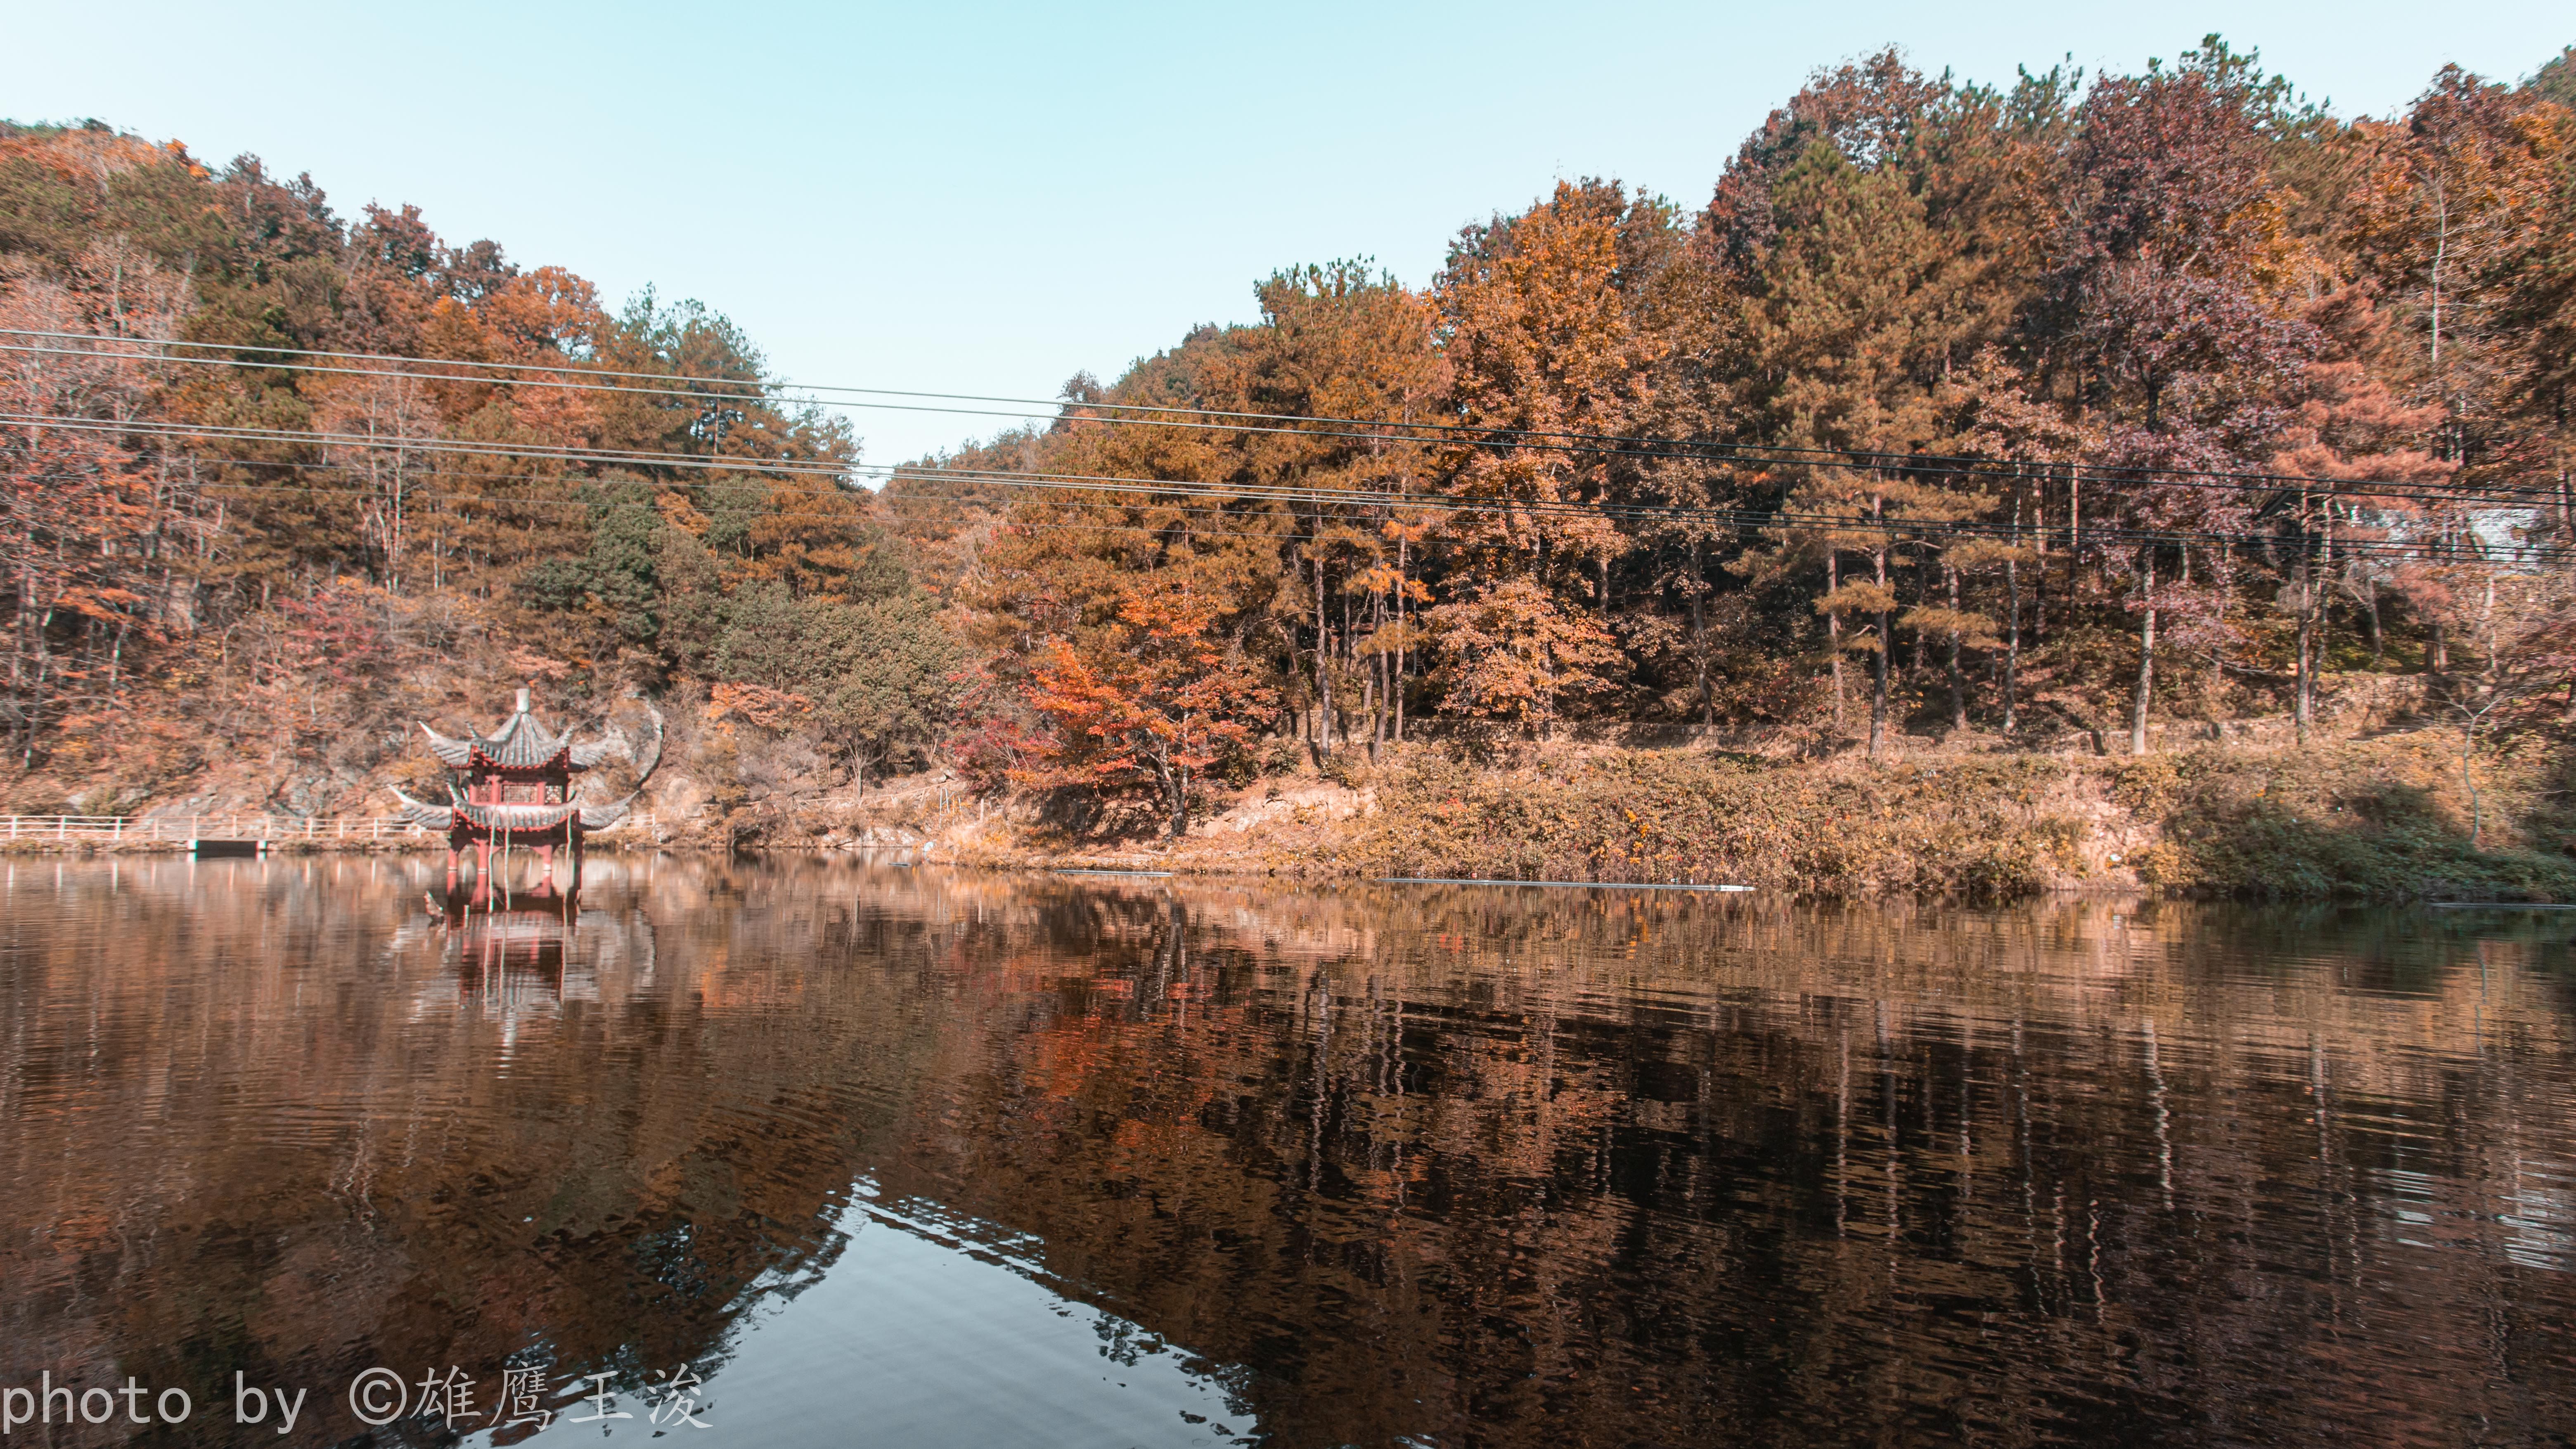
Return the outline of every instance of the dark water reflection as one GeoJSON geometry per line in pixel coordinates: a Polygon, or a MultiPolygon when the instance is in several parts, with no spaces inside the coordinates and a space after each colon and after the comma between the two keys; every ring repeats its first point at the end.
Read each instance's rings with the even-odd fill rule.
{"type": "MultiPolygon", "coordinates": [[[[1127,1444],[2564,1443],[2576,1420],[2576,921],[2542,915],[2055,904],[2004,912],[1412,889],[1314,893],[763,863],[597,860],[579,905],[458,921],[425,910],[426,861],[8,866],[0,967],[0,1386],[183,1388],[187,1424],[19,1424],[5,1443],[341,1443],[363,1434],[345,1391],[371,1365],[473,1381],[473,1442],[526,1439],[490,1423],[508,1369],[537,1370],[563,1420],[604,1407],[560,1386],[602,1374],[631,1419],[545,1428],[535,1442],[652,1436],[716,1444],[1127,1444]],[[308,1392],[295,1433],[234,1423],[235,1383],[308,1392]],[[704,1430],[650,1419],[676,1369],[704,1430]]],[[[448,1441],[417,1414],[373,1431],[382,1445],[448,1441]]]]}

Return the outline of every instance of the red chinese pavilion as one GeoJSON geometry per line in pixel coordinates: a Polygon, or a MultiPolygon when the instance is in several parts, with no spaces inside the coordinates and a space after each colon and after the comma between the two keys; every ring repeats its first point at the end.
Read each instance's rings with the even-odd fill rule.
{"type": "Polygon", "coordinates": [[[531,713],[531,690],[517,690],[516,710],[491,736],[446,737],[422,724],[433,752],[448,769],[449,805],[433,806],[394,790],[406,817],[419,826],[448,835],[450,879],[457,871],[461,852],[470,844],[476,853],[478,894],[490,879],[490,859],[495,847],[523,848],[537,853],[550,879],[555,847],[564,846],[573,856],[576,882],[585,833],[612,827],[630,811],[660,759],[663,732],[659,715],[633,792],[614,802],[586,803],[573,798],[572,778],[606,759],[612,746],[604,742],[573,743],[570,736],[550,733],[531,713]]]}

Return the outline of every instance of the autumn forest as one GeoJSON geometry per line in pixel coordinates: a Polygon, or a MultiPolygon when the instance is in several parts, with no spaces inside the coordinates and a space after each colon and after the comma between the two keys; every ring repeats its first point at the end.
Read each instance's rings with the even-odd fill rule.
{"type": "Polygon", "coordinates": [[[1198,327],[1106,383],[1084,373],[1007,430],[910,463],[866,461],[845,392],[788,384],[716,307],[647,293],[616,303],[573,271],[442,238],[413,207],[336,211],[314,179],[89,124],[0,126],[0,547],[11,607],[0,724],[14,809],[116,814],[212,800],[304,813],[365,810],[380,785],[423,778],[411,719],[482,718],[521,680],[576,717],[654,704],[670,718],[693,809],[728,841],[788,840],[813,801],[933,776],[1072,837],[1181,835],[1263,781],[1295,776],[1458,805],[1463,787],[1406,785],[1400,771],[1526,769],[1556,748],[1696,750],[1732,770],[1881,772],[1927,758],[2129,760],[2232,748],[2314,759],[2376,732],[2436,733],[2463,796],[2423,817],[2466,843],[2566,857],[2551,808],[2576,672],[2576,50],[2510,80],[2442,70],[2402,115],[2339,116],[2218,37],[2128,75],[2030,69],[2000,86],[1929,73],[1893,50],[1820,71],[1739,147],[1705,194],[1676,200],[1587,177],[1463,228],[1420,289],[1359,258],[1293,264],[1257,283],[1258,322],[1198,327]]]}

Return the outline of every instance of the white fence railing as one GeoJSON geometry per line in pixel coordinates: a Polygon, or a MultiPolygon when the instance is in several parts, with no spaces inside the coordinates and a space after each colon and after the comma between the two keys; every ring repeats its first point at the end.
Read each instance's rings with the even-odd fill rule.
{"type": "MultiPolygon", "coordinates": [[[[239,814],[131,817],[55,815],[35,816],[0,816],[0,844],[137,844],[159,842],[182,844],[196,840],[252,840],[274,844],[297,842],[376,842],[412,838],[431,841],[439,837],[401,816],[305,817],[239,814]]],[[[639,812],[612,829],[651,838],[655,835],[651,816],[639,812]]]]}

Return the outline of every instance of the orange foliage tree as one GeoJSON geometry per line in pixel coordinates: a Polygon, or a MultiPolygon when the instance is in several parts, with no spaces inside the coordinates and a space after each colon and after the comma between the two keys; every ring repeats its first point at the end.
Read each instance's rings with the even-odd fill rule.
{"type": "MultiPolygon", "coordinates": [[[[136,423],[149,413],[156,370],[109,345],[80,344],[49,353],[20,346],[0,373],[0,584],[10,602],[6,679],[0,682],[0,720],[23,764],[35,754],[38,736],[77,709],[113,711],[119,706],[131,648],[157,632],[173,560],[195,536],[193,472],[159,452],[136,423]]],[[[92,247],[58,270],[11,258],[0,261],[0,326],[42,333],[96,333],[111,337],[164,333],[189,304],[187,282],[124,243],[111,240],[92,247]]]]}
{"type": "Polygon", "coordinates": [[[1109,627],[1094,631],[1081,643],[1058,636],[1039,653],[1030,671],[1026,698],[1051,729],[1033,767],[1014,772],[1024,783],[1085,786],[1110,792],[1150,785],[1166,809],[1171,836],[1185,834],[1192,776],[1251,744],[1256,728],[1275,716],[1277,692],[1261,684],[1261,671],[1218,633],[1220,610],[1214,601],[1183,583],[1159,587],[1150,582],[1126,598],[1109,627]]]}
{"type": "Polygon", "coordinates": [[[1455,712],[1539,728],[1559,717],[1561,697],[1604,687],[1622,660],[1610,626],[1612,567],[1631,548],[1611,510],[1637,495],[1635,469],[1613,452],[1569,450],[1553,441],[1567,434],[1627,432],[1648,414],[1655,370],[1671,341],[1652,321],[1655,282],[1679,256],[1680,238],[1670,207],[1655,197],[1630,198],[1614,181],[1560,184],[1552,198],[1517,217],[1467,231],[1439,282],[1458,419],[1508,447],[1456,448],[1445,490],[1460,507],[1445,523],[1453,548],[1444,599],[1423,616],[1446,661],[1442,673],[1455,712]]]}

